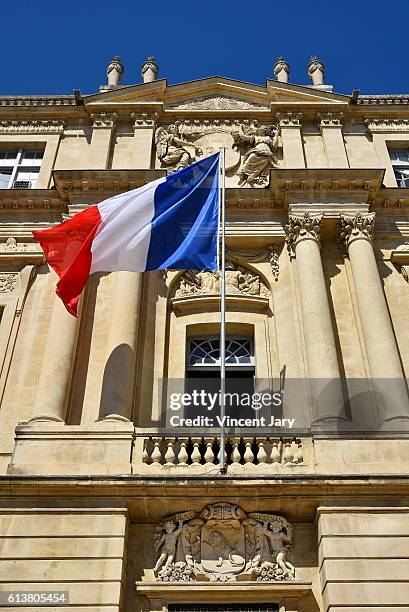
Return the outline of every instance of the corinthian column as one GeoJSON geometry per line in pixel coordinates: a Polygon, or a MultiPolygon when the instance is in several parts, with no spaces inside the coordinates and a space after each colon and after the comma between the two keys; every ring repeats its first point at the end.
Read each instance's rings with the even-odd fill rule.
{"type": "Polygon", "coordinates": [[[409,418],[409,397],[392,324],[373,249],[372,242],[375,214],[371,213],[362,214],[358,212],[354,215],[341,215],[339,230],[339,239],[346,244],[351,265],[357,302],[369,367],[376,393],[378,403],[383,410],[383,421],[389,421],[394,419],[409,418]]]}
{"type": "Polygon", "coordinates": [[[346,420],[344,399],[341,384],[337,353],[320,251],[320,230],[322,218],[322,214],[311,214],[307,212],[302,215],[290,215],[287,227],[287,242],[289,249],[295,253],[298,276],[307,366],[308,381],[310,394],[315,413],[315,423],[329,421],[346,420]]]}
{"type": "Polygon", "coordinates": [[[106,362],[103,379],[100,410],[100,420],[114,420],[127,421],[131,420],[135,380],[135,369],[140,307],[141,285],[142,277],[141,273],[129,272],[116,272],[110,330],[108,336],[106,354],[106,362]]]}
{"type": "Polygon", "coordinates": [[[77,336],[77,319],[68,313],[59,298],[55,295],[39,381],[35,398],[34,415],[29,422],[46,421],[63,423],[65,419],[70,384],[71,380],[72,368],[77,336]]]}

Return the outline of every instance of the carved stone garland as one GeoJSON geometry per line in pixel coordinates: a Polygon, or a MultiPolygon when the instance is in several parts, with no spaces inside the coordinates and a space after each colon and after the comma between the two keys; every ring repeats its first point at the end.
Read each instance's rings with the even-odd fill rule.
{"type": "Polygon", "coordinates": [[[289,522],[281,515],[255,512],[246,514],[238,505],[225,502],[219,502],[205,507],[201,513],[190,511],[168,516],[157,525],[154,536],[154,547],[159,556],[155,565],[154,572],[157,582],[178,582],[256,580],[260,582],[293,581],[295,577],[295,566],[289,561],[292,551],[292,528],[289,522]]]}

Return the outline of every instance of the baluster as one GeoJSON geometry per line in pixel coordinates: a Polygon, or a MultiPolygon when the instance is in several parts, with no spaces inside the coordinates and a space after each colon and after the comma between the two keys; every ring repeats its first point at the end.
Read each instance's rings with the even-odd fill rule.
{"type": "Polygon", "coordinates": [[[191,456],[192,462],[194,464],[200,464],[201,458],[201,454],[199,448],[199,443],[200,442],[197,441],[193,442],[193,448],[191,456]]]}
{"type": "Polygon", "coordinates": [[[154,447],[151,455],[152,463],[153,464],[161,464],[162,462],[162,455],[160,447],[160,443],[157,439],[154,443],[154,447]]]}
{"type": "Polygon", "coordinates": [[[247,441],[246,443],[245,441],[245,451],[243,457],[245,463],[253,463],[254,461],[254,455],[252,449],[251,450],[252,443],[251,441],[247,441]]]}
{"type": "Polygon", "coordinates": [[[178,456],[178,464],[181,465],[187,465],[188,455],[186,448],[186,442],[181,442],[180,445],[180,450],[178,456]]]}
{"type": "Polygon", "coordinates": [[[267,454],[264,447],[264,441],[259,441],[258,444],[258,450],[257,457],[258,463],[267,463],[267,454]]]}
{"type": "Polygon", "coordinates": [[[297,458],[298,446],[295,439],[294,438],[291,444],[291,448],[293,456],[292,462],[295,463],[297,462],[297,458]]]}
{"type": "Polygon", "coordinates": [[[147,447],[149,441],[148,440],[144,440],[144,444],[142,458],[142,462],[145,464],[147,464],[149,459],[149,455],[147,447]]]}
{"type": "Polygon", "coordinates": [[[303,463],[303,453],[302,442],[298,442],[298,448],[296,456],[296,460],[298,464],[303,463]]]}
{"type": "Polygon", "coordinates": [[[293,454],[291,446],[291,442],[287,442],[289,441],[285,442],[285,446],[283,455],[284,463],[292,463],[293,461],[293,454]]]}
{"type": "Polygon", "coordinates": [[[240,464],[241,457],[239,449],[239,440],[238,442],[236,438],[233,445],[232,458],[232,463],[235,464],[240,464]]]}
{"type": "Polygon", "coordinates": [[[280,463],[280,457],[279,442],[277,441],[272,441],[271,459],[272,463],[280,463]]]}
{"type": "Polygon", "coordinates": [[[175,463],[175,454],[173,446],[173,441],[169,441],[171,442],[168,442],[168,446],[166,451],[165,456],[166,465],[174,465],[175,463]]]}
{"type": "Polygon", "coordinates": [[[204,457],[206,464],[213,463],[214,459],[214,455],[213,448],[212,449],[213,443],[211,442],[207,442],[206,445],[206,450],[204,456],[204,457]]]}
{"type": "MultiPolygon", "coordinates": [[[[225,443],[224,450],[224,463],[226,466],[227,460],[226,445],[225,443]]],[[[219,448],[219,451],[217,455],[217,461],[220,465],[221,454],[219,448]]]]}

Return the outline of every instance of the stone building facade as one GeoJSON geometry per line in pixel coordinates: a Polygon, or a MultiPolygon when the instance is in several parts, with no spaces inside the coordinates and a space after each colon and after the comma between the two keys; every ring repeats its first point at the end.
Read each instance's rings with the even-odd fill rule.
{"type": "Polygon", "coordinates": [[[283,612],[409,611],[409,403],[407,382],[409,367],[409,95],[339,95],[323,82],[323,64],[313,57],[308,67],[312,85],[289,84],[289,66],[281,57],[274,67],[275,78],[259,86],[216,76],[174,85],[158,77],[158,66],[152,57],[143,66],[143,83],[130,86],[119,85],[123,67],[118,57],[108,66],[108,84],[92,95],[0,97],[0,393],[0,591],[69,591],[69,602],[57,609],[103,612],[202,610],[279,610],[283,612]],[[78,320],[67,313],[54,293],[56,280],[31,232],[50,227],[113,195],[136,188],[220,149],[226,149],[227,259],[227,355],[250,379],[298,381],[296,396],[284,404],[282,417],[295,417],[294,431],[236,429],[226,437],[227,475],[219,474],[219,432],[197,428],[172,431],[163,426],[163,379],[186,379],[191,367],[217,364],[219,313],[219,279],[204,271],[97,274],[89,279],[78,320]]]}

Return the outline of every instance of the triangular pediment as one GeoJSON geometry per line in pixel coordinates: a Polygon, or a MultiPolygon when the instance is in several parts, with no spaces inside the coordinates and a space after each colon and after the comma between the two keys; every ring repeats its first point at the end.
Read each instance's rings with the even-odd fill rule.
{"type": "Polygon", "coordinates": [[[349,103],[350,97],[329,91],[316,89],[311,87],[288,84],[270,80],[264,86],[220,77],[210,77],[203,79],[173,85],[169,85],[166,80],[160,80],[149,83],[120,87],[84,97],[84,103],[89,109],[103,108],[152,107],[152,109],[174,112],[251,111],[261,111],[268,112],[275,108],[285,107],[332,106],[342,107],[349,103]]]}

